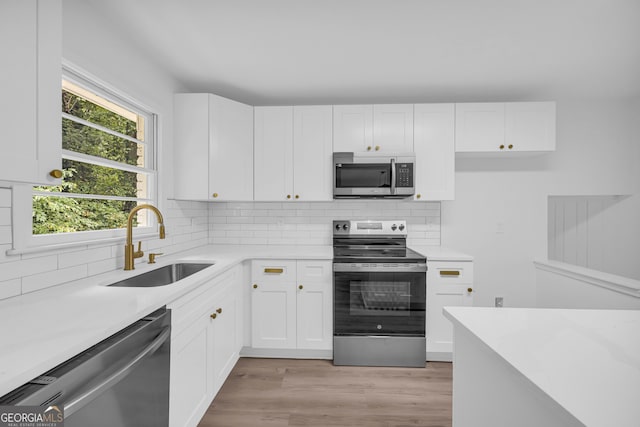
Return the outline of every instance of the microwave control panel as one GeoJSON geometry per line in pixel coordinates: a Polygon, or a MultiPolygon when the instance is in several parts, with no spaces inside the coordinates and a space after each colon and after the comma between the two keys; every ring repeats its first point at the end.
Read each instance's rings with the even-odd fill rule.
{"type": "Polygon", "coordinates": [[[396,163],[396,187],[413,187],[413,163],[396,163]]]}

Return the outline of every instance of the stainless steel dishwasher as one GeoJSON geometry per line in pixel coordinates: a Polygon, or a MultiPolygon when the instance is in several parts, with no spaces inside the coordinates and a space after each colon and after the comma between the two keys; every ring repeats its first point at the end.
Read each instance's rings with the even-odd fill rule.
{"type": "Polygon", "coordinates": [[[170,311],[165,308],[161,308],[90,348],[6,395],[0,398],[0,405],[31,405],[64,407],[64,427],[125,427],[168,426],[169,412],[170,311]]]}

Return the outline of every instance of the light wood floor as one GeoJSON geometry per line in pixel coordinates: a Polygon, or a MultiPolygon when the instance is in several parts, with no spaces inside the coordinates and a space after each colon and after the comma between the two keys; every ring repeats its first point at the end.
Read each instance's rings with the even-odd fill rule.
{"type": "Polygon", "coordinates": [[[378,427],[422,426],[437,427],[451,426],[452,377],[452,367],[450,363],[429,362],[426,368],[337,367],[327,360],[260,359],[241,358],[200,423],[198,427],[283,426],[355,426],[378,427]]]}

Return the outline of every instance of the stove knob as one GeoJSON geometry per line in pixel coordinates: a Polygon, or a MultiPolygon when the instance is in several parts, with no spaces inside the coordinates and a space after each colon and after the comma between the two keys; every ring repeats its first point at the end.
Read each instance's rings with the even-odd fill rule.
{"type": "Polygon", "coordinates": [[[346,231],[346,229],[347,231],[349,227],[348,224],[343,224],[342,229],[346,231]]]}
{"type": "Polygon", "coordinates": [[[399,229],[401,231],[403,231],[405,228],[406,227],[402,224],[400,224],[399,229]]]}
{"type": "Polygon", "coordinates": [[[341,225],[340,224],[336,224],[335,229],[336,227],[337,232],[338,231],[341,229],[341,225]]]}
{"type": "Polygon", "coordinates": [[[397,227],[394,223],[391,227],[392,231],[394,231],[398,228],[397,227]]]}

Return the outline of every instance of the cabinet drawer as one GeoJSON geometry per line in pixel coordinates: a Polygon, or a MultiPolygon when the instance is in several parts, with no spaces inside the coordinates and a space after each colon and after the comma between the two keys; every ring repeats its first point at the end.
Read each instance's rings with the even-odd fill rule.
{"type": "Polygon", "coordinates": [[[256,260],[252,262],[252,280],[255,282],[265,283],[272,282],[296,282],[296,261],[284,260],[256,260]]]}
{"type": "MultiPolygon", "coordinates": [[[[428,262],[428,279],[443,284],[473,284],[473,262],[469,261],[467,262],[428,262]]],[[[428,287],[429,282],[427,284],[428,287]]]]}
{"type": "Polygon", "coordinates": [[[297,274],[298,282],[303,283],[314,283],[318,282],[327,283],[332,283],[332,261],[298,261],[297,266],[297,274]]]}

